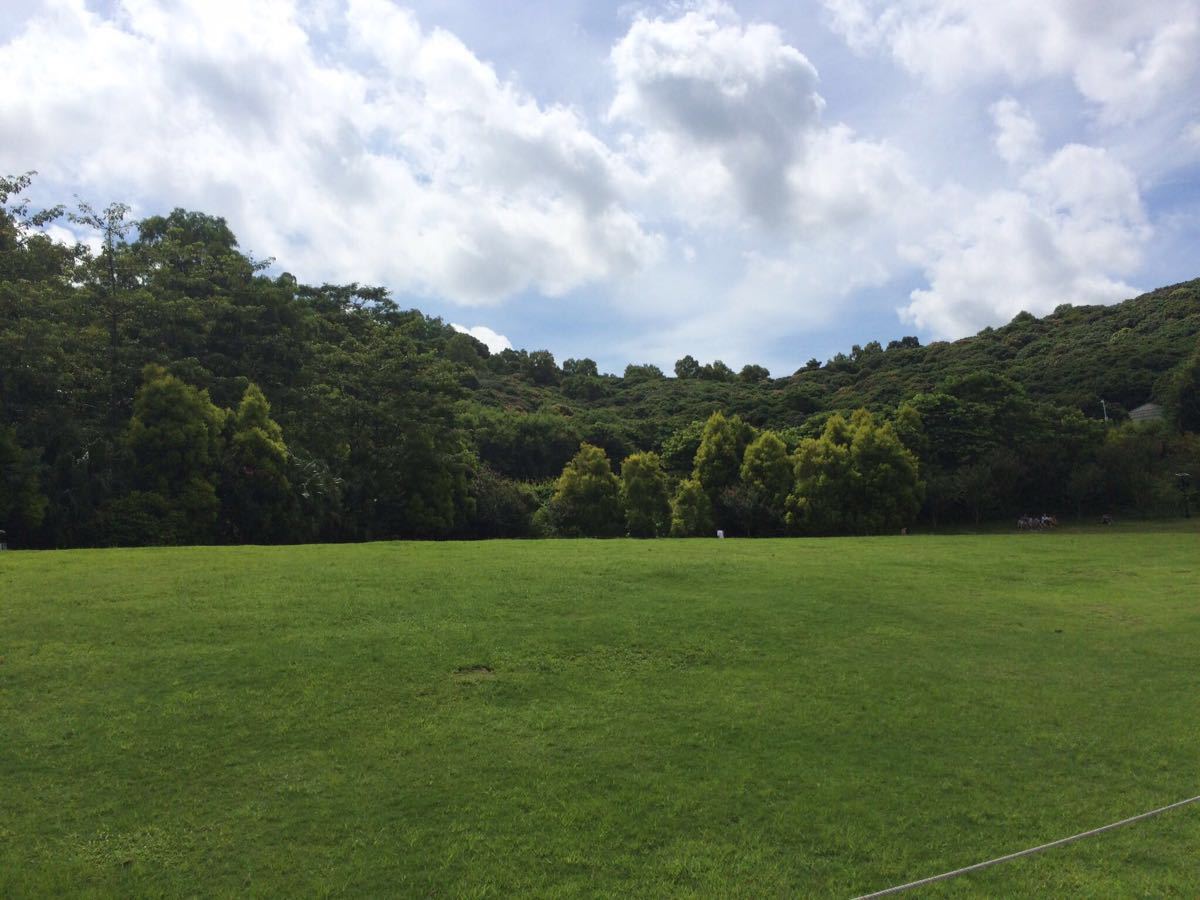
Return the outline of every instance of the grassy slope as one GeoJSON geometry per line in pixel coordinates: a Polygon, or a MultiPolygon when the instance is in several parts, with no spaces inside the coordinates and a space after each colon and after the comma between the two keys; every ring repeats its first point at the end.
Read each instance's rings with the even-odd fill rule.
{"type": "MultiPolygon", "coordinates": [[[[845,896],[963,865],[1199,793],[1200,699],[1196,661],[1200,656],[1200,535],[1195,532],[764,541],[421,544],[0,554],[0,895],[193,893],[504,896],[522,892],[845,896]],[[494,676],[452,674],[474,665],[491,666],[494,676]]],[[[953,895],[1198,895],[1200,808],[1196,807],[955,883],[953,895]]]]}

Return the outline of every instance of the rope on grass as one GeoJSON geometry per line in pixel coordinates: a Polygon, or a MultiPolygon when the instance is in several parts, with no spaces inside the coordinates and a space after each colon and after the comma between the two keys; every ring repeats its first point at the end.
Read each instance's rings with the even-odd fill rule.
{"type": "Polygon", "coordinates": [[[977,871],[1008,861],[1038,853],[1146,819],[1176,808],[1200,801],[1200,796],[1196,796],[1068,837],[937,875],[856,897],[854,900],[869,900],[894,894],[977,871]]]}

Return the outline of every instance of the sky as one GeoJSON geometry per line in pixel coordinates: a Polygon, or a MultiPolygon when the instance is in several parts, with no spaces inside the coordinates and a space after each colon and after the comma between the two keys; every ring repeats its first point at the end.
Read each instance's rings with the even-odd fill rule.
{"type": "MultiPolygon", "coordinates": [[[[1009,321],[1022,310],[1045,315],[1061,304],[1111,303],[1200,273],[1200,0],[763,0],[633,3],[596,0],[170,0],[0,0],[0,175],[38,171],[30,196],[36,203],[123,201],[140,217],[183,207],[226,218],[244,250],[309,283],[355,281],[387,287],[399,304],[441,317],[488,343],[595,359],[606,372],[651,362],[669,372],[681,356],[765,365],[777,376],[875,339],[953,340],[1009,321]]],[[[87,239],[59,224],[55,236],[87,239]]]]}

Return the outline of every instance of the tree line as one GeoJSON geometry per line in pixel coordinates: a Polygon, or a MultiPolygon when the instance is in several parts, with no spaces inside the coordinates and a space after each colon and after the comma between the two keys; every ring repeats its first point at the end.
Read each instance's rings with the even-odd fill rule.
{"type": "Polygon", "coordinates": [[[922,347],[914,337],[865,346],[779,379],[760,366],[680,359],[671,378],[651,364],[632,364],[620,376],[601,373],[592,359],[557,360],[546,350],[495,353],[437,319],[401,308],[380,287],[305,284],[243,253],[223,219],[183,210],[134,222],[125,206],[32,209],[22,196],[31,182],[23,177],[0,179],[0,526],[13,546],[330,541],[405,538],[710,534],[718,528],[737,535],[872,533],[1044,511],[1090,515],[1103,511],[1170,512],[1179,506],[1175,472],[1200,470],[1195,433],[1200,429],[1200,290],[1194,281],[1112,309],[1060,310],[1042,321],[1029,317],[954,345],[922,347]],[[44,228],[64,217],[100,236],[97,249],[52,241],[44,228]],[[1124,408],[1151,397],[1162,401],[1169,418],[1141,425],[1124,420],[1124,408]],[[1100,371],[1109,379],[1109,424],[1090,398],[1100,371]],[[1025,365],[1029,346],[1044,348],[1042,366],[1025,365]]]}

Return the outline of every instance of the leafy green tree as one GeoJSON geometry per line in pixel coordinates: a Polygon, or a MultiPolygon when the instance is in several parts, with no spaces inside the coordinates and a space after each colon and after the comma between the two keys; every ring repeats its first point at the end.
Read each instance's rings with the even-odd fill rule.
{"type": "Polygon", "coordinates": [[[770,376],[770,371],[761,365],[751,364],[747,364],[742,368],[738,374],[739,381],[749,383],[760,383],[769,380],[770,376]]]}
{"type": "Polygon", "coordinates": [[[488,348],[484,344],[468,334],[457,332],[446,339],[445,350],[446,357],[451,361],[477,371],[485,368],[485,361],[489,354],[488,348]]]}
{"type": "Polygon", "coordinates": [[[587,358],[578,359],[570,358],[564,361],[562,365],[562,371],[565,376],[582,376],[594,378],[599,376],[597,364],[594,360],[587,358]]]}
{"type": "Polygon", "coordinates": [[[296,531],[294,520],[298,511],[296,498],[288,478],[289,458],[281,427],[270,417],[270,407],[261,390],[252,382],[247,387],[232,421],[232,432],[225,453],[225,477],[222,492],[226,515],[233,537],[240,543],[286,542],[296,531]]]}
{"type": "Polygon", "coordinates": [[[737,479],[746,442],[739,417],[726,418],[721,412],[714,412],[705,423],[694,461],[694,476],[704,488],[711,499],[715,499],[723,489],[733,484],[737,479]]]}
{"type": "Polygon", "coordinates": [[[135,359],[126,359],[129,331],[138,306],[143,305],[147,298],[139,283],[136,259],[130,251],[128,239],[135,227],[126,204],[113,203],[100,212],[81,202],[78,212],[70,214],[70,220],[99,232],[101,247],[98,256],[85,258],[81,271],[89,301],[101,316],[108,336],[107,371],[108,405],[108,423],[110,432],[116,432],[121,416],[121,400],[130,393],[138,366],[144,359],[139,346],[135,359]]]}
{"type": "Polygon", "coordinates": [[[720,359],[700,368],[698,375],[700,379],[704,380],[726,382],[731,382],[735,380],[736,376],[732,369],[720,359]]]}
{"type": "Polygon", "coordinates": [[[674,364],[674,372],[677,378],[682,379],[691,379],[698,378],[700,373],[701,367],[698,361],[690,355],[686,355],[674,364]]]}
{"type": "Polygon", "coordinates": [[[558,384],[562,373],[557,367],[554,357],[549,351],[541,350],[529,353],[526,369],[527,374],[534,384],[543,385],[558,384]]]}
{"type": "Polygon", "coordinates": [[[692,472],[696,455],[704,432],[705,420],[697,419],[674,431],[662,442],[661,457],[665,469],[676,475],[684,475],[692,472]]]}
{"type": "Polygon", "coordinates": [[[671,515],[670,536],[675,537],[693,537],[713,534],[714,523],[711,502],[701,483],[694,478],[681,481],[671,502],[671,515]]]}
{"type": "Polygon", "coordinates": [[[915,457],[903,446],[890,424],[878,425],[867,410],[858,410],[848,422],[839,415],[830,417],[820,438],[803,440],[796,451],[795,488],[787,500],[789,526],[808,533],[876,533],[898,528],[910,522],[919,510],[923,493],[915,457]]]}
{"type": "Polygon", "coordinates": [[[570,460],[557,480],[550,504],[550,517],[558,534],[565,536],[611,537],[619,535],[623,532],[624,519],[621,506],[619,481],[612,472],[609,460],[601,448],[583,442],[575,456],[570,460]]]}
{"type": "Polygon", "coordinates": [[[471,494],[474,499],[474,513],[468,533],[470,537],[485,538],[517,538],[530,536],[533,532],[532,517],[539,507],[538,497],[532,486],[503,477],[484,464],[476,470],[471,485],[471,494]]]}
{"type": "Polygon", "coordinates": [[[514,479],[530,481],[556,477],[577,449],[582,437],[577,423],[569,418],[549,412],[528,413],[473,407],[462,417],[463,423],[470,433],[481,459],[500,474],[514,479]]]}
{"type": "Polygon", "coordinates": [[[1127,421],[1110,429],[1096,457],[1103,479],[1108,510],[1126,509],[1135,511],[1144,516],[1168,510],[1177,492],[1174,475],[1176,470],[1170,464],[1170,435],[1164,421],[1139,422],[1127,421]]]}
{"type": "Polygon", "coordinates": [[[632,454],[623,461],[621,471],[621,499],[625,512],[626,529],[629,535],[635,537],[655,537],[668,533],[671,513],[667,480],[657,454],[644,452],[632,454]]]}
{"type": "Polygon", "coordinates": [[[157,494],[168,501],[171,513],[170,520],[161,524],[177,540],[200,542],[211,540],[219,509],[216,485],[222,453],[222,433],[226,414],[212,403],[207,392],[198,390],[166,372],[161,366],[146,366],[143,384],[134,398],[133,415],[126,433],[126,443],[133,456],[137,486],[144,492],[157,494]]]}
{"type": "Polygon", "coordinates": [[[771,534],[779,532],[784,524],[787,499],[794,485],[794,466],[783,441],[774,432],[764,431],[746,447],[739,475],[742,488],[748,500],[749,508],[744,527],[748,534],[771,534]]]}
{"type": "Polygon", "coordinates": [[[660,368],[652,364],[629,364],[624,371],[624,378],[630,380],[636,380],[659,379],[663,378],[664,374],[660,368]]]}

